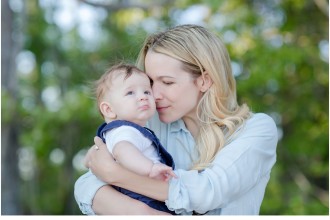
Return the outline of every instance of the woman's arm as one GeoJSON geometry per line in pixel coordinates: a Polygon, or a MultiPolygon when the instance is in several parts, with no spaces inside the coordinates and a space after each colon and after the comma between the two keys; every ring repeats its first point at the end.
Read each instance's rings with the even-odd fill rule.
{"type": "Polygon", "coordinates": [[[95,213],[99,215],[169,215],[169,213],[159,211],[149,207],[149,206],[144,203],[137,200],[131,198],[119,192],[108,185],[107,185],[100,188],[97,192],[94,198],[92,207],[95,213]]]}
{"type": "Polygon", "coordinates": [[[135,192],[160,201],[165,201],[168,197],[168,183],[163,181],[152,179],[148,177],[138,175],[126,169],[113,160],[113,158],[107,149],[106,146],[99,137],[95,137],[94,142],[98,146],[98,150],[91,148],[88,153],[85,160],[85,165],[90,168],[93,173],[100,179],[104,181],[109,184],[118,186],[135,192]]]}
{"type": "MultiPolygon", "coordinates": [[[[93,173],[89,171],[78,178],[74,186],[74,195],[77,203],[79,207],[83,214],[89,215],[100,214],[113,214],[120,215],[118,214],[135,215],[142,214],[147,215],[162,214],[162,215],[166,214],[153,209],[148,206],[144,203],[139,201],[120,193],[111,186],[108,185],[104,182],[98,179],[93,173]],[[127,207],[131,207],[128,210],[127,207]]],[[[91,150],[95,152],[95,149],[91,150]]]]}
{"type": "MultiPolygon", "coordinates": [[[[95,214],[104,215],[168,215],[169,213],[162,212],[154,209],[142,202],[134,199],[119,192],[109,185],[106,185],[106,183],[99,180],[92,172],[88,172],[80,177],[75,184],[75,197],[78,204],[82,212],[89,215],[95,214]]],[[[96,151],[101,163],[101,168],[103,168],[102,163],[107,164],[107,161],[114,162],[114,164],[117,164],[112,157],[112,156],[107,149],[103,149],[105,154],[99,153],[99,150],[96,150],[96,146],[94,146],[89,149],[84,162],[86,167],[90,167],[90,164],[94,164],[91,158],[95,158],[92,156],[96,151]]]]}

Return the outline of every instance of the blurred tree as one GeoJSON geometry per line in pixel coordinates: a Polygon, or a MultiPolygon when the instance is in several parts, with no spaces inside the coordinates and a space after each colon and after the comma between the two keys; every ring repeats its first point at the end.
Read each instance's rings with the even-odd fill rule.
{"type": "Polygon", "coordinates": [[[156,2],[148,0],[130,1],[102,1],[82,0],[60,1],[32,0],[28,1],[1,1],[12,4],[2,6],[2,50],[7,52],[2,55],[2,214],[81,214],[73,198],[73,183],[85,171],[81,166],[81,159],[92,142],[95,130],[102,120],[97,111],[88,83],[97,79],[112,62],[123,59],[133,62],[146,35],[180,23],[196,23],[206,26],[220,35],[227,45],[232,58],[232,67],[237,80],[239,102],[245,102],[256,112],[265,112],[272,116],[277,124],[279,133],[278,158],[272,173],[261,209],[261,214],[327,215],[329,211],[329,134],[328,115],[329,109],[328,46],[328,1],[322,0],[308,1],[292,0],[272,1],[268,0],[230,1],[207,0],[161,1],[156,2]],[[11,42],[16,39],[24,41],[24,47],[17,53],[20,44],[11,42]],[[20,134],[18,140],[8,133],[10,129],[14,129],[12,134],[20,134]],[[13,181],[17,176],[17,164],[19,168],[20,180],[13,181]],[[18,158],[15,150],[19,145],[18,158]],[[15,86],[16,75],[19,80],[15,86]]]}
{"type": "Polygon", "coordinates": [[[14,22],[13,14],[9,7],[9,1],[2,1],[1,14],[1,29],[2,33],[1,38],[1,46],[2,50],[7,52],[1,54],[1,77],[2,99],[1,140],[1,159],[2,163],[1,170],[1,177],[2,181],[1,188],[1,201],[2,205],[1,210],[1,215],[8,215],[21,214],[19,198],[19,193],[20,183],[19,178],[17,152],[19,147],[18,140],[18,136],[20,131],[19,126],[19,122],[17,119],[18,113],[17,109],[18,103],[18,88],[17,77],[15,69],[15,58],[21,45],[18,39],[17,29],[14,28],[14,23],[18,22],[19,16],[14,22]],[[17,38],[13,39],[13,34],[17,38]]]}

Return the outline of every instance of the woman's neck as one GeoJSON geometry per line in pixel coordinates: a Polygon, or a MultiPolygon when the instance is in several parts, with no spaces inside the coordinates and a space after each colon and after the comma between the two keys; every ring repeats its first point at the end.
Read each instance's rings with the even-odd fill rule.
{"type": "Polygon", "coordinates": [[[188,116],[190,117],[183,117],[182,119],[184,122],[186,127],[189,131],[195,140],[197,138],[199,131],[199,123],[197,118],[192,117],[188,116]]]}

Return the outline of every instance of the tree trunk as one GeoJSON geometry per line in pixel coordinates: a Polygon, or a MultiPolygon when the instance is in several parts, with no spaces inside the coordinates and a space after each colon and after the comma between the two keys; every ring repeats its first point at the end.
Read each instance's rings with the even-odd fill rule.
{"type": "Polygon", "coordinates": [[[16,105],[18,105],[17,98],[17,78],[15,68],[15,58],[19,47],[16,43],[15,45],[12,37],[13,29],[13,13],[9,6],[9,0],[2,0],[1,11],[1,34],[2,32],[1,43],[2,52],[1,61],[1,82],[2,92],[6,97],[7,103],[2,103],[3,107],[1,108],[8,112],[1,112],[9,117],[2,118],[1,125],[2,130],[1,133],[1,178],[2,182],[1,189],[1,215],[21,215],[19,192],[20,192],[19,183],[20,181],[18,169],[18,161],[17,152],[19,147],[18,144],[18,125],[16,105]],[[9,105],[14,108],[8,108],[9,105]]]}

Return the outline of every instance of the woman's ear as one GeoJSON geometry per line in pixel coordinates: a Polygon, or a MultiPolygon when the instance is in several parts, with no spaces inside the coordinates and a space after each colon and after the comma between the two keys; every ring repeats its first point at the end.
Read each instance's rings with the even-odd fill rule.
{"type": "Polygon", "coordinates": [[[203,72],[202,75],[200,75],[197,79],[197,84],[201,92],[205,92],[212,86],[213,82],[211,78],[207,72],[203,72]]]}
{"type": "Polygon", "coordinates": [[[112,111],[112,109],[109,103],[107,102],[101,102],[100,106],[99,107],[101,112],[104,116],[105,118],[114,119],[116,118],[116,113],[112,111]]]}

